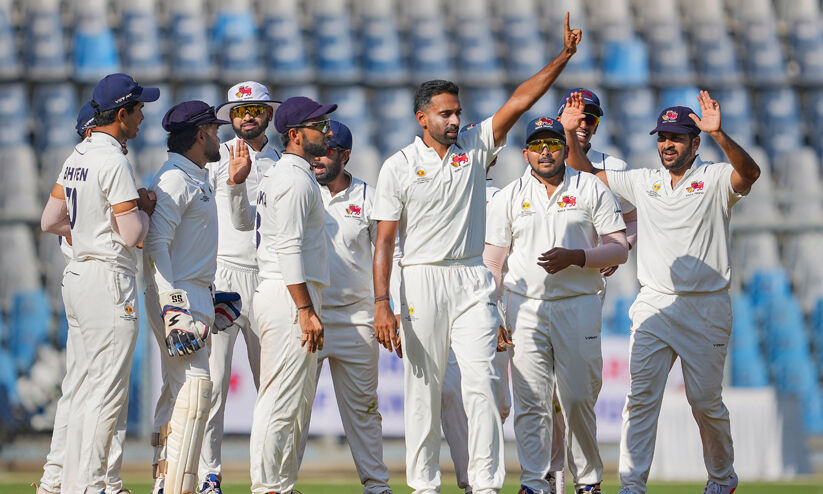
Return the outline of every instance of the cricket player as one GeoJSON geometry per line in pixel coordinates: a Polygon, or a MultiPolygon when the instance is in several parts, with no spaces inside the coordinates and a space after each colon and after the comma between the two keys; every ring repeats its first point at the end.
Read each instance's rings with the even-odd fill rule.
{"type": "Polygon", "coordinates": [[[379,221],[374,263],[375,297],[375,329],[378,341],[390,350],[396,345],[398,324],[392,312],[388,293],[395,239],[399,230],[401,249],[401,308],[403,328],[404,379],[407,483],[418,493],[438,493],[441,483],[439,467],[441,396],[449,349],[453,350],[461,372],[463,402],[470,425],[468,479],[475,493],[499,492],[504,480],[502,425],[495,398],[495,384],[499,378],[493,364],[500,324],[494,297],[494,279],[482,261],[485,232],[485,171],[497,148],[504,146],[506,135],[517,120],[546,92],[576,50],[582,31],[570,29],[568,13],[564,25],[564,48],[554,60],[517,88],[511,98],[491,117],[481,123],[476,130],[459,137],[461,109],[456,85],[447,81],[427,81],[416,91],[414,109],[424,135],[386,160],[379,174],[374,217],[379,221]]]}
{"type": "Polygon", "coordinates": [[[260,346],[256,323],[251,310],[253,293],[259,283],[256,253],[255,232],[236,228],[233,223],[230,200],[237,195],[230,192],[231,187],[242,187],[246,189],[246,197],[255,200],[261,179],[280,157],[280,153],[269,143],[265,133],[279,102],[271,100],[267,87],[253,80],[237,84],[228,90],[228,101],[216,109],[217,118],[230,121],[236,136],[220,145],[220,161],[207,165],[218,211],[218,235],[217,268],[214,285],[216,290],[238,292],[243,302],[241,314],[229,328],[211,336],[209,366],[212,383],[212,402],[207,423],[200,461],[199,474],[203,481],[202,492],[220,493],[220,482],[222,478],[221,451],[226,400],[231,376],[233,348],[238,334],[242,332],[255,387],[259,384],[260,346]],[[249,174],[236,184],[228,171],[231,159],[240,160],[249,167],[249,174]]]}
{"type": "MultiPolygon", "coordinates": [[[[37,490],[37,494],[53,494],[61,492],[61,480],[63,469],[69,408],[73,394],[79,387],[85,376],[78,376],[76,372],[80,367],[75,362],[75,332],[69,332],[66,343],[66,372],[61,387],[61,396],[57,403],[50,449],[44,467],[44,472],[37,490]]],[[[117,420],[109,452],[108,467],[106,474],[106,494],[117,494],[125,491],[120,475],[123,447],[125,440],[128,410],[128,406],[123,406],[117,420]]],[[[94,121],[94,109],[88,101],[80,110],[75,128],[81,140],[91,137],[92,130],[96,125],[94,121]]],[[[70,237],[57,237],[65,260],[68,265],[74,257],[70,237]]],[[[126,155],[126,146],[122,145],[123,154],[126,155]]]]}
{"type": "MultiPolygon", "coordinates": [[[[630,371],[631,387],[624,410],[619,470],[623,494],[644,494],[654,449],[658,415],[668,373],[676,358],[680,356],[686,394],[701,435],[708,477],[705,492],[728,494],[735,490],[738,480],[733,467],[733,450],[728,411],[722,401],[723,370],[731,331],[732,315],[728,290],[730,282],[729,225],[731,209],[749,190],[760,174],[760,168],[749,155],[721,129],[721,108],[706,90],[698,94],[702,119],[687,107],[675,106],[662,111],[651,134],[656,134],[662,168],[615,171],[594,169],[577,146],[575,159],[568,162],[581,170],[593,172],[617,194],[636,205],[638,211],[638,278],[642,288],[631,309],[630,371]],[[706,132],[715,140],[729,159],[729,163],[704,162],[697,154],[702,132],[706,132]]],[[[577,96],[572,99],[575,113],[583,110],[582,100],[577,96]]]]}
{"type": "Polygon", "coordinates": [[[521,469],[521,494],[546,493],[552,489],[546,476],[551,466],[555,385],[568,431],[571,472],[575,479],[576,493],[599,494],[603,468],[596,440],[596,419],[594,408],[601,385],[602,360],[600,342],[601,318],[599,291],[605,286],[599,269],[624,263],[629,256],[622,213],[615,197],[602,183],[591,176],[565,166],[567,134],[559,121],[542,116],[528,123],[523,155],[531,171],[501,190],[490,203],[487,224],[484,260],[496,279],[500,279],[503,262],[507,260],[508,270],[502,280],[506,326],[513,334],[512,381],[515,409],[514,426],[521,469]]]}
{"type": "MultiPolygon", "coordinates": [[[[162,124],[167,133],[168,158],[154,177],[150,187],[157,195],[155,214],[144,246],[147,313],[156,339],[161,348],[162,389],[155,411],[152,444],[155,449],[153,467],[154,493],[175,494],[197,492],[197,472],[205,426],[210,407],[212,386],[209,375],[208,349],[204,349],[209,331],[223,329],[232,323],[215,319],[215,301],[211,288],[216,269],[217,239],[217,210],[206,164],[220,159],[218,125],[229,123],[217,118],[213,108],[201,101],[187,101],[171,107],[164,116],[162,124]]],[[[221,314],[237,315],[236,307],[220,307],[221,314]]]]}
{"type": "Polygon", "coordinates": [[[296,483],[299,463],[299,452],[308,414],[313,402],[316,388],[317,353],[324,345],[324,324],[320,319],[323,301],[321,292],[330,284],[326,234],[324,228],[326,214],[321,193],[311,167],[315,158],[328,155],[331,134],[328,114],[336,109],[337,105],[322,105],[307,97],[291,97],[276,109],[274,121],[285,148],[284,156],[265,175],[259,189],[256,208],[259,269],[261,280],[253,299],[253,310],[259,329],[261,345],[260,386],[254,412],[250,443],[252,493],[290,493],[296,483]]]}
{"type": "MultiPolygon", "coordinates": [[[[329,362],[336,397],[345,433],[363,489],[364,494],[390,494],[389,471],[383,460],[381,417],[377,407],[378,363],[378,345],[374,336],[372,290],[372,247],[376,234],[376,222],[372,218],[375,189],[344,170],[350,158],[353,138],[350,129],[338,121],[330,120],[331,136],[328,156],[315,157],[313,166],[325,209],[325,229],[329,244],[328,254],[330,275],[330,285],[322,291],[324,332],[326,336],[323,349],[318,351],[316,381],[319,381],[323,361],[329,362]]],[[[300,458],[305,448],[307,435],[303,434],[300,458]]],[[[305,417],[308,430],[309,417],[305,417]]]]}
{"type": "MultiPolygon", "coordinates": [[[[136,245],[145,237],[153,204],[145,189],[138,192],[130,163],[123,153],[121,143],[137,136],[142,118],[143,103],[158,100],[158,88],[144,88],[127,74],[111,74],[96,84],[91,105],[95,110],[95,128],[90,137],[79,143],[64,164],[41,217],[42,230],[72,239],[72,258],[64,272],[62,293],[72,341],[67,361],[70,365],[63,384],[69,395],[60,416],[55,433],[58,437],[50,459],[62,464],[60,481],[49,477],[41,488],[49,492],[101,492],[106,489],[111,445],[121,413],[126,408],[133,351],[139,329],[136,286],[137,260],[136,245]],[[65,421],[64,430],[59,421],[65,421]]],[[[49,476],[48,464],[43,477],[49,476]]]]}

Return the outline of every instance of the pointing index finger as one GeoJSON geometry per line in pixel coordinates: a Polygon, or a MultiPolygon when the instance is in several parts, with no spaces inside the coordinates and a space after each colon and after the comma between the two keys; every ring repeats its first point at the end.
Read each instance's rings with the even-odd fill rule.
{"type": "Polygon", "coordinates": [[[564,29],[566,33],[570,32],[570,15],[568,11],[567,11],[565,15],[565,22],[564,29]]]}

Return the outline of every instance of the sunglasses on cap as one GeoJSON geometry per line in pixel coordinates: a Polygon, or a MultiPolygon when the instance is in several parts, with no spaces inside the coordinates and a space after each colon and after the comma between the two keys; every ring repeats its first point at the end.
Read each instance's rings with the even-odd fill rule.
{"type": "Polygon", "coordinates": [[[325,120],[317,121],[293,125],[289,125],[288,128],[307,128],[312,129],[324,134],[328,133],[330,129],[330,119],[325,120]]]}
{"type": "Polygon", "coordinates": [[[231,109],[230,114],[231,118],[240,118],[244,117],[247,113],[253,118],[254,118],[263,114],[266,113],[269,107],[268,105],[252,104],[248,104],[244,105],[240,105],[236,106],[231,109]]]}
{"type": "Polygon", "coordinates": [[[594,114],[585,112],[582,114],[584,115],[584,119],[583,119],[587,125],[588,126],[594,126],[599,124],[600,117],[594,114]]]}
{"type": "Polygon", "coordinates": [[[538,139],[531,141],[527,143],[527,149],[532,152],[541,153],[546,146],[551,154],[564,148],[565,144],[562,140],[554,138],[550,138],[546,139],[538,139]]]}

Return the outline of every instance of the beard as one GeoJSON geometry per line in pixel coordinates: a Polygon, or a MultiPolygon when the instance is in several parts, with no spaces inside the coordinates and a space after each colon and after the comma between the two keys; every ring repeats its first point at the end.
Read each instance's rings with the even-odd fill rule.
{"type": "Polygon", "coordinates": [[[562,163],[555,168],[548,171],[542,172],[536,167],[532,166],[532,172],[541,178],[546,179],[550,179],[564,172],[565,167],[562,163]]]}
{"type": "Polygon", "coordinates": [[[221,156],[220,155],[220,150],[219,145],[214,148],[206,150],[206,159],[210,162],[216,162],[220,161],[221,156]]]}
{"type": "Polygon", "coordinates": [[[343,168],[341,163],[336,162],[332,162],[332,164],[326,166],[324,172],[316,176],[316,181],[322,185],[326,185],[337,178],[340,174],[343,168]]]}
{"type": "Polygon", "coordinates": [[[246,140],[252,140],[258,137],[266,131],[268,125],[268,121],[264,121],[263,125],[259,125],[253,129],[246,131],[242,129],[242,123],[240,127],[232,127],[236,135],[246,140]]]}
{"type": "Polygon", "coordinates": [[[432,138],[439,143],[448,146],[450,146],[455,143],[457,139],[457,134],[454,138],[446,136],[446,132],[459,132],[459,126],[446,126],[441,133],[437,134],[431,134],[432,138]]]}
{"type": "Polygon", "coordinates": [[[329,148],[327,143],[323,142],[317,143],[306,140],[303,144],[303,149],[305,153],[311,156],[315,157],[319,157],[326,156],[329,148]]]}
{"type": "Polygon", "coordinates": [[[670,165],[667,165],[664,159],[661,151],[658,152],[662,164],[664,168],[670,171],[673,170],[679,170],[690,164],[692,146],[690,146],[682,152],[670,165]]]}

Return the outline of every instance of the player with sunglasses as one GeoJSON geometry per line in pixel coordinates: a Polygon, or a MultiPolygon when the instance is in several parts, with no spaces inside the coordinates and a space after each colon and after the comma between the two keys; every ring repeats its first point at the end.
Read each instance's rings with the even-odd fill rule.
{"type": "Polygon", "coordinates": [[[554,404],[552,398],[556,386],[570,442],[570,468],[577,493],[599,494],[603,467],[596,439],[596,420],[594,408],[601,385],[602,361],[600,344],[601,302],[598,292],[605,286],[600,268],[624,263],[629,255],[624,223],[615,197],[603,184],[565,165],[567,155],[566,134],[562,125],[554,118],[542,117],[528,123],[523,155],[530,168],[527,174],[502,189],[488,205],[484,262],[493,275],[503,302],[505,327],[511,333],[514,346],[511,361],[514,402],[514,427],[521,470],[521,494],[551,491],[547,478],[553,441],[554,404]],[[509,270],[502,274],[504,260],[509,270]]]}
{"type": "Polygon", "coordinates": [[[226,400],[231,375],[233,348],[238,335],[242,333],[255,386],[259,384],[260,344],[251,304],[254,291],[259,283],[256,250],[255,232],[235,227],[232,217],[231,199],[239,194],[235,189],[243,188],[247,197],[255,201],[260,180],[282,155],[270,144],[265,132],[279,103],[270,98],[268,89],[262,84],[252,81],[244,81],[228,89],[228,101],[216,109],[218,119],[230,121],[236,136],[220,145],[220,160],[208,164],[209,176],[214,193],[218,216],[217,269],[214,282],[216,291],[231,291],[239,293],[242,301],[240,316],[226,330],[213,335],[209,360],[210,376],[214,384],[209,415],[204,437],[198,473],[203,482],[201,492],[219,493],[222,475],[221,448],[226,400]],[[232,163],[239,173],[231,173],[232,163]]]}

